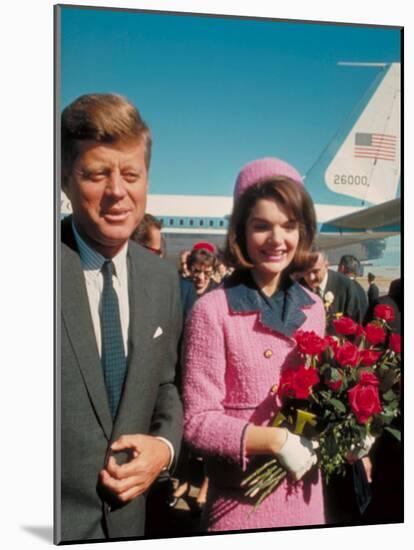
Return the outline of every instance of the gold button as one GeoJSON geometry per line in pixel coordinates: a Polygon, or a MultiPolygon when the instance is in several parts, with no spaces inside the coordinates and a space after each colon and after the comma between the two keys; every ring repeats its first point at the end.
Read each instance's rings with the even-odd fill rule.
{"type": "Polygon", "coordinates": [[[271,358],[273,354],[272,350],[268,349],[264,351],[264,357],[267,358],[271,358]]]}

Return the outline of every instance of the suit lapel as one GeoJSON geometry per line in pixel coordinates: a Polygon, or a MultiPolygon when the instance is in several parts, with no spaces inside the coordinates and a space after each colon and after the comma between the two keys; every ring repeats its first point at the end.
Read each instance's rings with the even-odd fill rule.
{"type": "Polygon", "coordinates": [[[95,411],[107,438],[110,439],[112,430],[112,420],[109,408],[103,373],[102,367],[97,348],[83,272],[78,254],[67,248],[62,253],[61,271],[62,275],[62,294],[65,298],[62,302],[62,315],[86,386],[95,411]]]}

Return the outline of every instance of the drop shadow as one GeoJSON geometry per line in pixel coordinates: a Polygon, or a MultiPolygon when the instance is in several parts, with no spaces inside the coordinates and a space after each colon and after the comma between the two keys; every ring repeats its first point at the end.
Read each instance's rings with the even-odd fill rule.
{"type": "Polygon", "coordinates": [[[53,544],[53,526],[31,526],[25,525],[20,527],[27,532],[46,542],[53,544]]]}

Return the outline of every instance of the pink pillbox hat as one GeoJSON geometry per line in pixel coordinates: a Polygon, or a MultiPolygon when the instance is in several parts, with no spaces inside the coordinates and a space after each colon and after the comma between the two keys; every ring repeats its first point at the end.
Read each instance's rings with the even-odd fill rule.
{"type": "Polygon", "coordinates": [[[234,200],[238,199],[249,187],[257,183],[280,176],[288,177],[298,183],[303,184],[302,178],[296,169],[287,163],[279,159],[271,157],[267,157],[253,161],[245,165],[239,173],[236,182],[234,190],[234,200]]]}

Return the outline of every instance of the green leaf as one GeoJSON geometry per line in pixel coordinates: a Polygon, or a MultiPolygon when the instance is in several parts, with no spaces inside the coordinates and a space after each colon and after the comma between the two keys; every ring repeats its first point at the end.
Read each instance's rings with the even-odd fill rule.
{"type": "Polygon", "coordinates": [[[338,369],[332,368],[330,373],[332,381],[337,381],[341,380],[341,376],[338,369]]]}
{"type": "Polygon", "coordinates": [[[384,400],[389,402],[395,400],[396,396],[393,390],[390,389],[385,393],[382,395],[382,397],[384,400]]]}
{"type": "Polygon", "coordinates": [[[339,400],[335,398],[331,398],[330,401],[331,404],[340,412],[344,413],[346,412],[346,408],[344,404],[339,400]]]}
{"type": "Polygon", "coordinates": [[[385,426],[385,430],[392,434],[400,443],[401,439],[401,434],[400,430],[387,426],[386,428],[385,426]]]}
{"type": "Polygon", "coordinates": [[[382,414],[381,417],[383,424],[391,424],[395,418],[395,415],[393,414],[382,414]]]}

